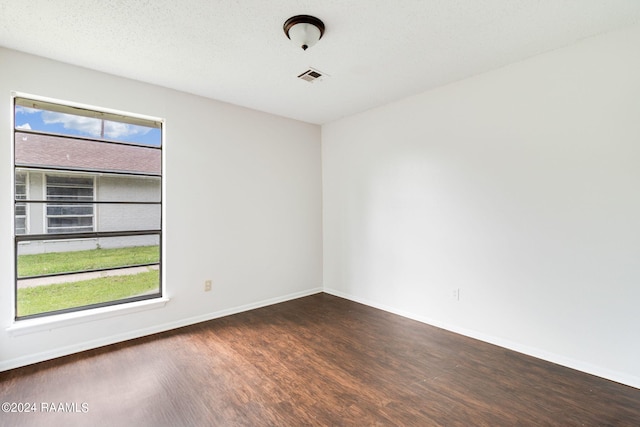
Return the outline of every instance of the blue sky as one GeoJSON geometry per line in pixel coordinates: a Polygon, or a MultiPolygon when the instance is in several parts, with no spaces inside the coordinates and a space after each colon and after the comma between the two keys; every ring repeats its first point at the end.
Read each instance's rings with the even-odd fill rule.
{"type": "MultiPolygon", "coordinates": [[[[15,123],[16,129],[27,129],[62,134],[97,138],[101,139],[102,124],[100,119],[29,108],[20,106],[15,106],[15,123]]],[[[161,145],[161,129],[153,128],[112,121],[104,121],[104,139],[128,142],[156,146],[161,145]]]]}

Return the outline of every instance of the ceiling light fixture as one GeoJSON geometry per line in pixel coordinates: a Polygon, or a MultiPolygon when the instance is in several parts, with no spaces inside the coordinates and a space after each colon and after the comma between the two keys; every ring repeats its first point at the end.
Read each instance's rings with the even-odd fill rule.
{"type": "Polygon", "coordinates": [[[324,33],[325,27],[323,22],[319,19],[315,17],[307,15],[297,15],[286,20],[283,26],[284,31],[288,38],[293,41],[296,46],[300,46],[304,50],[314,45],[317,41],[321,39],[324,33]]]}

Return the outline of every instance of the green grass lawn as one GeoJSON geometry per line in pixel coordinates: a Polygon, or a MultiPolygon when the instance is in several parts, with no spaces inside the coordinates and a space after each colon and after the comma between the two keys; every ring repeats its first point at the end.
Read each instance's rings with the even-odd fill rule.
{"type": "Polygon", "coordinates": [[[159,261],[159,245],[149,246],[132,247],[112,249],[99,249],[80,251],[48,253],[32,255],[18,255],[18,277],[25,277],[37,275],[83,271],[97,269],[152,263],[159,261]]]}
{"type": "MultiPolygon", "coordinates": [[[[18,289],[17,296],[18,316],[24,316],[124,299],[152,291],[158,291],[160,286],[158,269],[137,274],[105,277],[75,282],[64,283],[65,276],[59,276],[59,283],[18,289]]],[[[50,253],[18,256],[18,277],[24,277],[49,274],[78,272],[90,270],[154,263],[160,261],[159,246],[151,246],[50,253]]]]}
{"type": "Polygon", "coordinates": [[[18,316],[25,316],[59,310],[118,300],[142,294],[146,292],[159,290],[159,270],[154,270],[132,275],[106,277],[83,281],[40,286],[18,289],[18,316]]]}

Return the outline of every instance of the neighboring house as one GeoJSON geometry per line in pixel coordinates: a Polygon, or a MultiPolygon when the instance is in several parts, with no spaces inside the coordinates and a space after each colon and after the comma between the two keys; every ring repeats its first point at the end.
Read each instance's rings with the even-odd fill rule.
{"type": "MultiPolygon", "coordinates": [[[[16,205],[16,234],[44,234],[147,230],[160,229],[161,215],[161,151],[155,147],[93,140],[74,137],[56,136],[17,131],[15,136],[16,198],[32,201],[16,205]]],[[[159,235],[87,238],[60,241],[45,239],[20,243],[19,254],[27,254],[113,247],[153,245],[159,243],[159,235]]]]}

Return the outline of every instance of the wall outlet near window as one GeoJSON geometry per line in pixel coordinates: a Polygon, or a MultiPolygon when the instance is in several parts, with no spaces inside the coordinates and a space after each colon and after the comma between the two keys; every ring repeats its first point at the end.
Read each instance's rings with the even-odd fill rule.
{"type": "Polygon", "coordinates": [[[204,283],[204,291],[207,292],[211,291],[212,289],[212,280],[206,280],[204,283]]]}
{"type": "Polygon", "coordinates": [[[454,289],[453,290],[452,295],[455,300],[458,301],[460,300],[460,289],[458,288],[454,289]]]}

